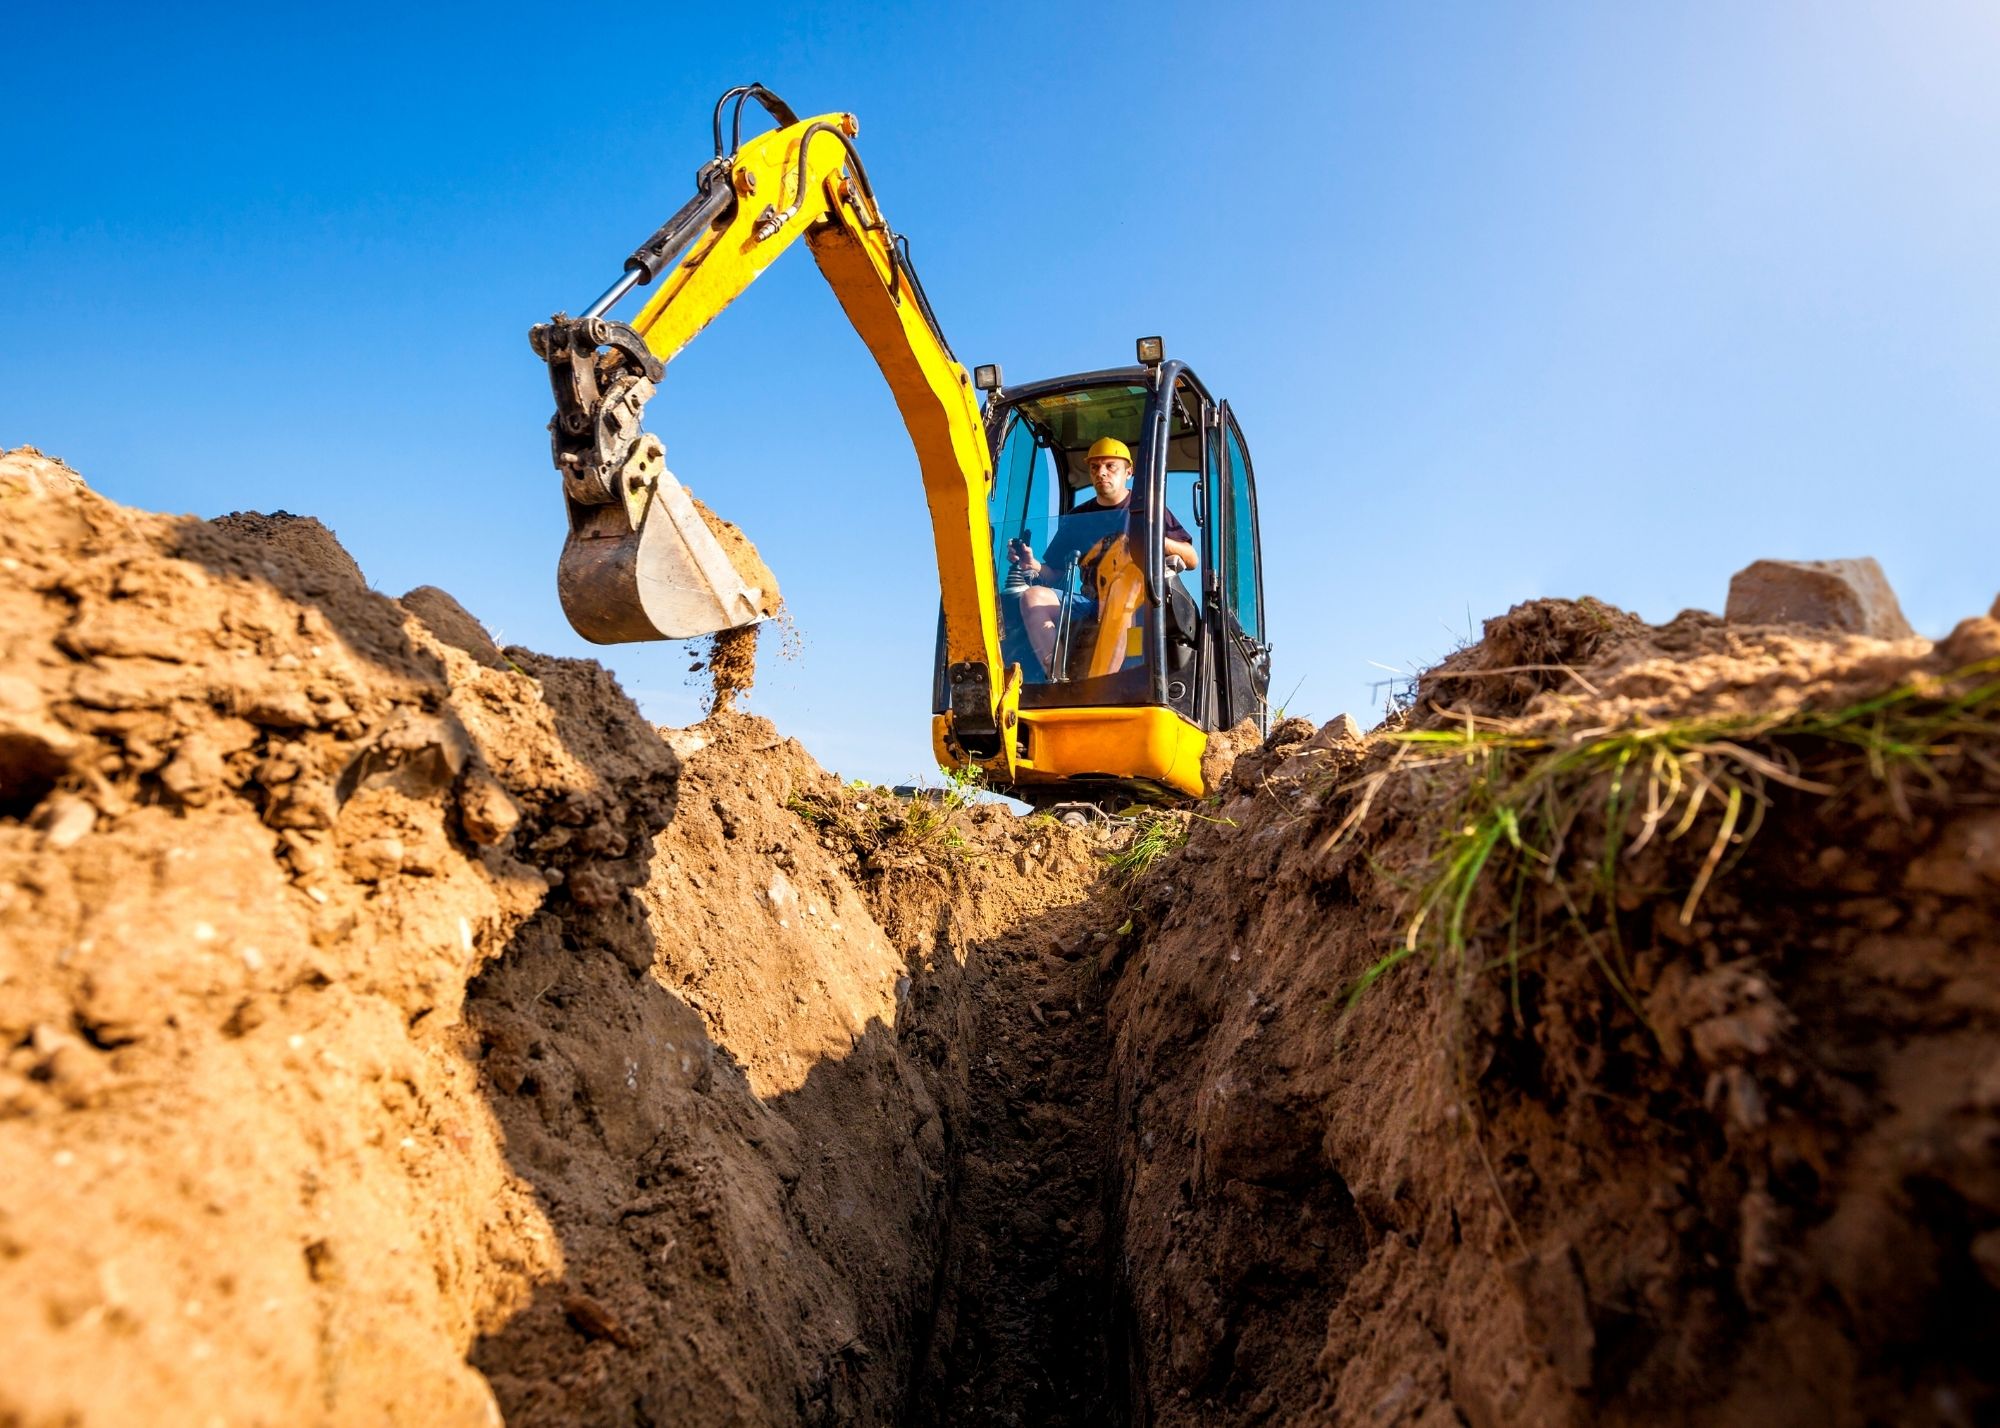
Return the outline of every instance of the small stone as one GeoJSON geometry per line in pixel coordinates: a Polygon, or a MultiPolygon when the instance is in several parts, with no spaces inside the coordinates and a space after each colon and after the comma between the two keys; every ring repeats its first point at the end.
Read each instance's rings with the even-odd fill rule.
{"type": "Polygon", "coordinates": [[[460,823],[468,838],[477,845],[490,846],[500,843],[514,831],[521,819],[521,810],[503,786],[488,775],[476,774],[467,779],[459,797],[460,823]]]}
{"type": "Polygon", "coordinates": [[[263,726],[286,728],[307,728],[317,724],[319,719],[311,702],[302,689],[256,689],[245,694],[240,701],[240,713],[252,722],[263,726]]]}
{"type": "Polygon", "coordinates": [[[202,807],[223,784],[226,772],[222,754],[212,741],[197,732],[184,741],[171,759],[159,773],[160,782],[178,802],[190,807],[202,807]]]}
{"type": "Polygon", "coordinates": [[[1975,1236],[1971,1243],[1971,1257],[1981,1273],[1993,1288],[2000,1291],[2000,1229],[1992,1229],[1975,1236]]]}
{"type": "Polygon", "coordinates": [[[62,850],[72,847],[92,831],[98,816],[96,808],[82,798],[67,793],[54,793],[45,801],[36,822],[42,832],[45,845],[51,849],[62,850]]]}
{"type": "Polygon", "coordinates": [[[601,908],[613,905],[622,896],[622,886],[612,874],[597,866],[587,865],[574,871],[568,878],[568,885],[572,899],[585,908],[601,908]]]}
{"type": "Polygon", "coordinates": [[[317,779],[302,779],[285,787],[282,793],[275,796],[266,811],[265,822],[271,827],[281,829],[326,829],[332,826],[334,819],[333,791],[330,786],[317,779]]]}
{"type": "Polygon", "coordinates": [[[378,837],[359,841],[349,846],[342,855],[343,866],[360,881],[378,882],[393,875],[401,869],[405,854],[405,846],[400,839],[393,837],[378,837]]]}
{"type": "Polygon", "coordinates": [[[608,1340],[623,1347],[630,1347],[633,1340],[610,1309],[588,1295],[573,1293],[564,1296],[561,1301],[563,1312],[577,1328],[589,1338],[608,1340]]]}
{"type": "Polygon", "coordinates": [[[1342,713],[1324,725],[1308,739],[1300,752],[1326,750],[1338,747],[1358,745],[1366,740],[1365,732],[1356,720],[1348,714],[1342,713]]]}

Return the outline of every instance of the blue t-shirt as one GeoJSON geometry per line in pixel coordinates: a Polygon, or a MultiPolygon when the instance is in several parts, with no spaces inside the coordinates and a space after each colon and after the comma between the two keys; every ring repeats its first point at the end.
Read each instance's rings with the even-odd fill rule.
{"type": "MultiPolygon", "coordinates": [[[[1042,558],[1042,566],[1033,583],[1060,588],[1066,584],[1069,570],[1100,541],[1109,536],[1123,534],[1130,505],[1129,501],[1116,506],[1106,506],[1094,498],[1062,516],[1055,534],[1042,558]]],[[[1165,538],[1193,544],[1192,538],[1169,510],[1165,518],[1165,538]]]]}

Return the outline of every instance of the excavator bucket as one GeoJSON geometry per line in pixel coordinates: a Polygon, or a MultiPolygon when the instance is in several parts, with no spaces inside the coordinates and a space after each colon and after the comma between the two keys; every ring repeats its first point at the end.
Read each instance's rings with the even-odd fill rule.
{"type": "Polygon", "coordinates": [[[558,410],[549,425],[554,465],[561,475],[570,528],[558,564],[558,594],[567,619],[582,637],[599,644],[699,637],[751,624],[778,609],[777,585],[748,541],[728,523],[713,519],[666,468],[663,444],[642,427],[644,410],[664,367],[632,328],[595,317],[570,319],[560,314],[530,332],[532,347],[548,364],[558,410]]]}
{"type": "Polygon", "coordinates": [[[566,617],[582,637],[600,644],[697,637],[751,624],[763,618],[776,593],[751,586],[735,565],[685,487],[661,465],[635,524],[624,503],[571,507],[572,524],[558,564],[558,592],[566,617]]]}

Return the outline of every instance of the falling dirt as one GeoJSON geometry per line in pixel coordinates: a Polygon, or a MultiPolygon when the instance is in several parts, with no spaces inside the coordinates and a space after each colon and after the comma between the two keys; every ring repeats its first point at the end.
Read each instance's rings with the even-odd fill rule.
{"type": "Polygon", "coordinates": [[[717,633],[712,636],[694,668],[707,670],[711,687],[703,706],[710,713],[725,712],[733,708],[737,697],[751,689],[755,678],[759,626],[755,624],[717,633]]]}
{"type": "MultiPolygon", "coordinates": [[[[704,710],[710,714],[731,711],[739,695],[749,692],[755,681],[758,627],[754,624],[715,633],[702,645],[692,671],[708,671],[711,687],[703,702],[704,710]]],[[[759,593],[758,611],[766,618],[781,617],[783,605],[776,578],[740,527],[720,517],[690,492],[690,499],[746,585],[759,593]]]]}
{"type": "Polygon", "coordinates": [[[120,508],[27,449],[0,455],[0,1339],[0,1422],[548,1424],[1973,1423],[1993,1420],[2000,1349],[2000,824],[2000,616],[1969,620],[1937,647],[1686,617],[1656,628],[1594,601],[1523,605],[1419,683],[1415,706],[1377,732],[1294,720],[1239,744],[1223,795],[1143,858],[1133,829],[1097,835],[946,794],[911,799],[834,779],[769,723],[728,707],[688,730],[653,730],[599,665],[501,649],[443,590],[379,596],[322,525],[301,517],[166,518],[120,508]]]}

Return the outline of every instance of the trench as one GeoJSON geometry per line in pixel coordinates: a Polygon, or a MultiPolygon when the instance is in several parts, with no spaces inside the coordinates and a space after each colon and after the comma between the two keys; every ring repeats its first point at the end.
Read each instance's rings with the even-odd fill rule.
{"type": "Polygon", "coordinates": [[[1087,903],[1043,915],[968,950],[962,991],[968,1018],[965,1096],[955,1124],[944,1224],[944,1248],[904,1412],[906,1428],[948,1423],[1093,1428],[1127,1422],[1122,1355],[1118,1352],[1111,1091],[1109,1079],[1102,907],[1087,903]]]}

